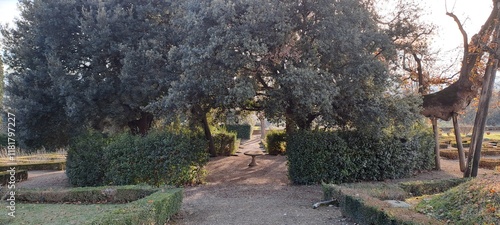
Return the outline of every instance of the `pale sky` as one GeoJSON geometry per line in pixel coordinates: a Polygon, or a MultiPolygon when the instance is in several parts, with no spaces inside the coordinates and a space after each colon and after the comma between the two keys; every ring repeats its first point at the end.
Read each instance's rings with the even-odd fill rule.
{"type": "Polygon", "coordinates": [[[11,22],[13,19],[19,15],[19,13],[17,9],[17,0],[0,0],[0,23],[3,24],[11,22]]]}

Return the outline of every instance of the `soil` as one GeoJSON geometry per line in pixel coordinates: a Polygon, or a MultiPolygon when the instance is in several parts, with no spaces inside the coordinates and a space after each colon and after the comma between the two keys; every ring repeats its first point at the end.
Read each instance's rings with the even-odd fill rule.
{"type": "MultiPolygon", "coordinates": [[[[262,150],[260,144],[260,136],[256,135],[253,139],[242,142],[239,151],[235,156],[211,158],[206,168],[209,172],[206,184],[185,188],[183,203],[180,213],[175,217],[171,224],[185,225],[240,224],[321,224],[344,225],[355,224],[342,216],[339,208],[332,206],[326,206],[313,209],[312,204],[322,200],[322,190],[320,185],[300,186],[290,184],[287,175],[287,162],[285,156],[277,156],[265,155],[256,157],[257,166],[251,167],[247,166],[251,161],[251,157],[242,154],[247,151],[262,150]]],[[[17,187],[24,188],[62,188],[69,187],[64,171],[29,171],[29,180],[18,183],[17,187]]],[[[449,160],[441,158],[441,171],[427,171],[410,178],[387,181],[396,182],[411,180],[426,180],[462,177],[457,160],[449,160]]],[[[479,169],[479,176],[494,173],[493,170],[479,169]]]]}

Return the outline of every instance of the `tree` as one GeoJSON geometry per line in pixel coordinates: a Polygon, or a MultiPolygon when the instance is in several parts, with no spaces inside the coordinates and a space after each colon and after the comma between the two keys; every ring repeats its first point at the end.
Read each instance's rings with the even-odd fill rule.
{"type": "Polygon", "coordinates": [[[38,144],[49,145],[64,145],[72,131],[88,126],[101,131],[111,128],[122,130],[128,125],[133,133],[146,134],[154,116],[141,108],[167,92],[171,77],[168,66],[167,55],[175,36],[171,29],[169,21],[172,6],[169,1],[148,1],[116,0],[105,1],[61,0],[20,1],[21,17],[16,23],[16,28],[2,28],[6,50],[5,63],[14,71],[7,75],[8,85],[7,90],[9,97],[7,104],[20,119],[20,128],[27,145],[34,147],[38,144]],[[50,143],[55,139],[59,143],[50,143]]]}
{"type": "Polygon", "coordinates": [[[459,20],[453,13],[446,13],[455,20],[462,34],[464,48],[463,53],[462,64],[458,80],[442,90],[435,93],[424,95],[424,98],[422,114],[431,119],[433,124],[436,142],[435,150],[436,154],[436,169],[439,169],[439,153],[437,123],[437,119],[442,119],[447,121],[453,118],[454,129],[458,145],[460,161],[460,167],[462,171],[466,170],[464,161],[465,155],[461,145],[461,141],[459,133],[457,118],[458,113],[464,110],[477,95],[482,85],[482,78],[481,73],[485,72],[482,56],[486,53],[485,48],[488,44],[487,42],[492,36],[494,28],[493,24],[497,17],[498,13],[496,10],[492,10],[491,14],[478,33],[472,37],[469,44],[468,37],[459,20]]]}
{"type": "Polygon", "coordinates": [[[250,2],[244,1],[187,1],[174,25],[183,29],[183,43],[171,51],[171,61],[177,62],[181,77],[173,86],[168,95],[154,105],[167,112],[175,110],[203,119],[208,111],[215,108],[235,108],[247,110],[263,110],[268,118],[287,121],[287,132],[292,132],[296,129],[310,129],[313,121],[329,127],[357,128],[367,132],[376,131],[395,123],[394,115],[404,115],[407,119],[418,112],[416,101],[406,101],[406,107],[394,107],[401,100],[387,93],[390,75],[387,70],[387,61],[394,57],[393,45],[389,37],[378,28],[373,16],[360,1],[351,0],[331,1],[324,0],[310,1],[298,1],[259,0],[250,2]]]}

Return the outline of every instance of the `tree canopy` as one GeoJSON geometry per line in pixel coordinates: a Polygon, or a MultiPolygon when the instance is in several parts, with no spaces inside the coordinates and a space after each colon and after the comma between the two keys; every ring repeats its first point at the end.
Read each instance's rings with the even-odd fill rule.
{"type": "Polygon", "coordinates": [[[183,117],[192,123],[202,124],[209,140],[208,113],[216,109],[218,113],[249,110],[262,111],[273,121],[287,121],[287,131],[298,129],[310,129],[314,126],[360,129],[370,132],[407,124],[417,117],[419,100],[393,90],[395,80],[389,66],[397,57],[393,37],[398,35],[393,26],[382,26],[368,1],[348,0],[281,1],[277,0],[215,0],[203,1],[191,0],[175,3],[169,1],[99,0],[28,0],[20,2],[21,16],[14,28],[3,27],[5,51],[4,60],[11,70],[7,75],[7,106],[18,115],[23,140],[29,145],[64,145],[73,132],[81,128],[89,127],[99,130],[115,129],[122,130],[128,125],[132,132],[145,134],[151,123],[153,115],[171,118],[183,117]]]}
{"type": "Polygon", "coordinates": [[[9,97],[6,102],[10,110],[15,111],[19,120],[19,133],[27,146],[45,145],[54,146],[66,144],[71,132],[87,126],[98,130],[111,129],[121,129],[128,124],[131,128],[138,129],[137,122],[150,114],[140,108],[167,92],[170,77],[167,66],[167,55],[175,35],[169,25],[170,5],[168,1],[138,1],[126,0],[94,1],[72,0],[20,1],[21,18],[15,22],[15,28],[3,27],[5,58],[5,62],[12,71],[7,76],[7,90],[9,97]]]}

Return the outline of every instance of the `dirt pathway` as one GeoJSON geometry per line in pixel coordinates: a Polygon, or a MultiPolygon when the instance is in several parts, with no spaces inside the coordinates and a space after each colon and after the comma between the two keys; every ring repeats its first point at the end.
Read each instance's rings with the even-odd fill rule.
{"type": "Polygon", "coordinates": [[[210,172],[207,178],[207,184],[194,187],[185,188],[182,210],[174,224],[196,225],[229,224],[329,224],[337,225],[344,224],[355,224],[344,219],[337,207],[321,207],[317,209],[311,208],[314,203],[322,200],[322,191],[320,185],[308,186],[297,186],[288,184],[286,157],[265,155],[256,157],[257,166],[253,167],[248,166],[251,160],[251,156],[246,156],[242,153],[251,150],[261,150],[259,144],[261,136],[256,136],[252,139],[242,143],[238,156],[212,158],[206,168],[210,172]]]}

